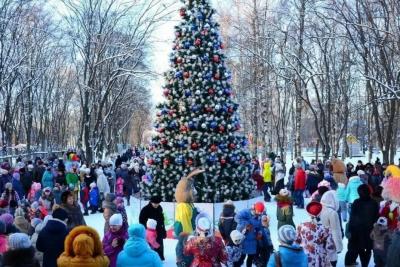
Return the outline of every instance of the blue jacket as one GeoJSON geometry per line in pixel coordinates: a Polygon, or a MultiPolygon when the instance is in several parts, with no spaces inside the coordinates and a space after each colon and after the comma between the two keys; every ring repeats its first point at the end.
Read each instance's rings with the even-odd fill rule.
{"type": "MultiPolygon", "coordinates": [[[[285,246],[283,245],[279,246],[279,251],[281,262],[281,266],[286,267],[308,267],[308,259],[302,247],[294,244],[294,245],[289,246],[285,246]]],[[[275,255],[271,253],[267,267],[274,267],[276,266],[275,261],[275,255]]]]}
{"type": "Polygon", "coordinates": [[[257,242],[256,237],[258,232],[262,233],[263,228],[261,222],[261,216],[256,217],[252,214],[250,209],[246,209],[241,211],[235,216],[235,220],[237,223],[237,230],[241,232],[246,228],[246,226],[250,225],[250,230],[246,231],[244,241],[242,242],[244,254],[256,254],[257,250],[257,242]]]}
{"type": "Polygon", "coordinates": [[[129,234],[129,238],[126,242],[123,250],[118,255],[117,260],[116,267],[162,267],[163,265],[160,258],[157,253],[150,248],[145,238],[145,229],[143,225],[139,224],[132,224],[128,230],[129,234]]]}
{"type": "Polygon", "coordinates": [[[52,172],[47,170],[46,170],[43,175],[42,178],[41,183],[42,181],[42,187],[43,189],[47,187],[53,189],[54,185],[54,181],[52,172]]]}
{"type": "Polygon", "coordinates": [[[346,188],[346,200],[347,202],[352,204],[355,200],[359,198],[359,195],[357,190],[359,186],[363,184],[359,176],[354,176],[350,178],[346,188]]]}
{"type": "Polygon", "coordinates": [[[14,179],[13,177],[12,184],[13,188],[18,194],[20,200],[22,200],[24,196],[24,193],[22,185],[20,181],[21,180],[14,179]]]}
{"type": "Polygon", "coordinates": [[[345,185],[341,183],[339,183],[338,186],[337,191],[336,189],[338,201],[340,201],[345,202],[346,200],[346,185],[345,185]]]}
{"type": "Polygon", "coordinates": [[[95,187],[91,189],[89,193],[89,201],[90,205],[94,206],[98,206],[99,204],[99,189],[96,187],[95,187]]]}

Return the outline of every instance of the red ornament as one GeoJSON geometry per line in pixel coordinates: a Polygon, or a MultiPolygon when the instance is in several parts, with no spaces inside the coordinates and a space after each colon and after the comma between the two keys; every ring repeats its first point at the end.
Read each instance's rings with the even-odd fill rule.
{"type": "Polygon", "coordinates": [[[243,164],[246,162],[245,158],[241,158],[240,163],[243,164]]]}
{"type": "Polygon", "coordinates": [[[215,91],[213,88],[209,88],[208,91],[209,94],[212,95],[216,92],[215,91]]]}
{"type": "Polygon", "coordinates": [[[207,30],[203,30],[202,32],[201,30],[201,35],[206,35],[204,36],[208,35],[208,31],[207,30]]]}
{"type": "Polygon", "coordinates": [[[222,132],[220,133],[224,132],[225,128],[224,126],[220,126],[219,128],[219,132],[222,132]]]}
{"type": "Polygon", "coordinates": [[[154,164],[154,160],[152,159],[148,159],[147,164],[152,165],[154,164]]]}
{"type": "Polygon", "coordinates": [[[220,59],[218,55],[214,55],[213,58],[213,62],[217,63],[221,60],[220,59]]]}
{"type": "Polygon", "coordinates": [[[198,46],[202,45],[201,44],[201,39],[197,38],[195,41],[195,45],[198,46]]]}
{"type": "Polygon", "coordinates": [[[187,79],[190,77],[190,73],[188,72],[184,72],[183,76],[186,80],[187,79]]]}
{"type": "Polygon", "coordinates": [[[193,163],[193,160],[189,158],[187,161],[187,163],[190,167],[193,163]]]}
{"type": "Polygon", "coordinates": [[[198,144],[196,143],[192,143],[191,146],[191,148],[195,150],[196,149],[198,148],[198,144]]]}
{"type": "Polygon", "coordinates": [[[212,152],[216,152],[217,150],[217,146],[214,144],[213,144],[210,149],[211,149],[212,152]]]}
{"type": "Polygon", "coordinates": [[[164,128],[159,128],[158,131],[159,132],[161,133],[164,132],[164,128]]]}
{"type": "Polygon", "coordinates": [[[181,37],[181,33],[179,32],[175,32],[176,37],[181,37]]]}
{"type": "Polygon", "coordinates": [[[228,146],[232,149],[233,149],[237,146],[233,143],[232,143],[228,146]]]}
{"type": "Polygon", "coordinates": [[[180,127],[180,131],[183,132],[187,132],[188,128],[184,125],[183,125],[180,127]]]}
{"type": "Polygon", "coordinates": [[[177,65],[178,64],[181,64],[183,61],[184,60],[180,57],[179,56],[176,60],[177,65]]]}
{"type": "Polygon", "coordinates": [[[220,161],[221,165],[222,165],[226,164],[226,160],[222,158],[220,161]]]}
{"type": "Polygon", "coordinates": [[[161,144],[163,144],[164,145],[168,143],[168,141],[164,138],[161,139],[161,144]]]}
{"type": "Polygon", "coordinates": [[[174,113],[174,110],[169,110],[168,113],[171,117],[174,113]]]}
{"type": "Polygon", "coordinates": [[[225,47],[225,46],[222,42],[220,45],[221,50],[222,49],[226,48],[225,47]]]}
{"type": "Polygon", "coordinates": [[[164,96],[167,97],[169,95],[170,91],[169,89],[165,89],[163,92],[164,96]]]}
{"type": "Polygon", "coordinates": [[[184,17],[186,14],[186,9],[185,8],[181,8],[179,12],[181,17],[184,17]]]}
{"type": "Polygon", "coordinates": [[[232,113],[233,112],[233,108],[231,107],[229,107],[228,110],[229,113],[232,113]]]}
{"type": "Polygon", "coordinates": [[[164,165],[169,165],[170,161],[168,159],[164,159],[163,162],[164,165]]]}
{"type": "Polygon", "coordinates": [[[214,76],[215,81],[216,80],[219,80],[220,79],[220,75],[218,71],[214,76]]]}
{"type": "Polygon", "coordinates": [[[213,110],[211,107],[207,107],[206,110],[208,112],[212,112],[213,110]]]}

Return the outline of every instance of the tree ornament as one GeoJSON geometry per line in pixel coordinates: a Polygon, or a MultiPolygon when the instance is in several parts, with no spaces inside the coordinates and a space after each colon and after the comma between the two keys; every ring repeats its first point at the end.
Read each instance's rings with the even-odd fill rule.
{"type": "Polygon", "coordinates": [[[212,95],[216,92],[215,91],[213,88],[209,88],[208,90],[208,94],[211,95],[212,95]]]}
{"type": "Polygon", "coordinates": [[[195,45],[198,46],[202,45],[201,44],[201,39],[197,38],[195,41],[195,45]]]}
{"type": "Polygon", "coordinates": [[[193,159],[189,158],[186,163],[187,163],[188,166],[191,166],[193,163],[193,159]]]}
{"type": "Polygon", "coordinates": [[[219,132],[222,133],[225,131],[225,127],[224,126],[220,126],[219,128],[219,132]]]}
{"type": "Polygon", "coordinates": [[[187,79],[190,77],[190,73],[188,72],[184,72],[183,75],[184,78],[187,79]]]}
{"type": "Polygon", "coordinates": [[[214,55],[213,58],[213,62],[218,63],[220,62],[220,59],[218,55],[214,55]]]}
{"type": "Polygon", "coordinates": [[[216,152],[218,149],[218,148],[214,143],[210,148],[212,152],[216,152]]]}
{"type": "Polygon", "coordinates": [[[176,60],[177,65],[178,64],[181,64],[183,61],[184,60],[180,57],[179,56],[176,60]]]}
{"type": "Polygon", "coordinates": [[[226,163],[226,161],[223,157],[220,161],[221,165],[225,165],[226,163]]]}
{"type": "Polygon", "coordinates": [[[188,129],[187,128],[185,125],[183,125],[180,127],[180,131],[184,133],[187,132],[188,129]]]}
{"type": "Polygon", "coordinates": [[[170,163],[169,158],[168,160],[167,158],[163,160],[163,165],[168,166],[170,163]]]}
{"type": "Polygon", "coordinates": [[[168,97],[169,93],[170,95],[170,90],[169,89],[165,89],[163,92],[164,96],[167,97],[168,97]]]}
{"type": "Polygon", "coordinates": [[[191,146],[192,149],[195,150],[198,148],[198,144],[196,143],[192,143],[191,146]]]}
{"type": "Polygon", "coordinates": [[[233,143],[232,142],[229,146],[230,149],[235,149],[236,147],[237,146],[233,143]]]}

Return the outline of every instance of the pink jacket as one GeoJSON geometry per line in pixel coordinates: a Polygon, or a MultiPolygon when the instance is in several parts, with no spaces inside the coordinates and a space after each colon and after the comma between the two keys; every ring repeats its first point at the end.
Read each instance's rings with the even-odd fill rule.
{"type": "Polygon", "coordinates": [[[156,230],[150,229],[146,229],[146,239],[150,246],[154,249],[158,249],[160,246],[160,244],[156,241],[157,237],[157,233],[156,230]]]}
{"type": "Polygon", "coordinates": [[[120,176],[117,180],[116,185],[116,192],[117,196],[122,196],[124,195],[123,190],[124,181],[120,176]]]}
{"type": "Polygon", "coordinates": [[[0,254],[2,254],[8,250],[8,240],[6,235],[0,235],[0,254]]]}

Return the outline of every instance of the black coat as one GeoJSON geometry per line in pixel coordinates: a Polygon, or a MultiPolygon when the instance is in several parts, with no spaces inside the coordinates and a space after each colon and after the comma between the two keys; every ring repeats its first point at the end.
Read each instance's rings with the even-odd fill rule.
{"type": "Polygon", "coordinates": [[[223,239],[230,245],[233,243],[230,237],[230,233],[234,230],[236,230],[237,224],[237,223],[234,219],[236,214],[235,213],[235,209],[234,205],[225,204],[221,215],[219,219],[219,223],[218,225],[220,233],[223,239]]]}
{"type": "Polygon", "coordinates": [[[62,208],[67,211],[68,214],[67,229],[70,230],[77,226],[84,225],[86,225],[80,206],[78,205],[71,206],[64,203],[60,205],[61,207],[62,208]]]}
{"type": "Polygon", "coordinates": [[[40,267],[40,263],[39,262],[35,257],[35,250],[32,246],[31,248],[13,250],[9,250],[3,254],[3,267],[40,267]]]}
{"type": "Polygon", "coordinates": [[[307,176],[306,186],[310,194],[313,194],[317,189],[318,191],[318,184],[324,179],[316,172],[310,172],[307,176]]]}
{"type": "Polygon", "coordinates": [[[395,267],[400,267],[400,259],[399,255],[400,247],[400,230],[398,230],[393,234],[392,238],[392,242],[388,249],[386,262],[386,266],[395,267]]]}
{"type": "Polygon", "coordinates": [[[43,252],[43,267],[57,267],[57,258],[61,255],[64,250],[64,242],[66,237],[68,233],[66,225],[62,222],[54,219],[50,219],[47,223],[45,227],[40,232],[36,243],[36,247],[38,251],[43,252]]]}
{"type": "Polygon", "coordinates": [[[370,237],[370,234],[373,228],[374,223],[376,222],[379,217],[379,204],[375,201],[369,197],[363,198],[356,199],[352,205],[348,229],[350,233],[350,237],[349,242],[353,246],[359,248],[372,249],[373,245],[373,242],[370,237]]]}
{"type": "Polygon", "coordinates": [[[157,225],[156,229],[157,233],[157,239],[161,239],[161,240],[166,238],[166,232],[165,228],[163,210],[161,206],[157,207],[159,208],[155,208],[151,205],[150,201],[145,207],[143,207],[140,213],[139,218],[139,223],[143,225],[146,229],[146,223],[149,218],[153,219],[157,221],[157,225]]]}
{"type": "Polygon", "coordinates": [[[33,172],[29,171],[27,171],[21,175],[20,180],[22,184],[25,195],[26,194],[28,193],[31,187],[33,180],[33,172]]]}

